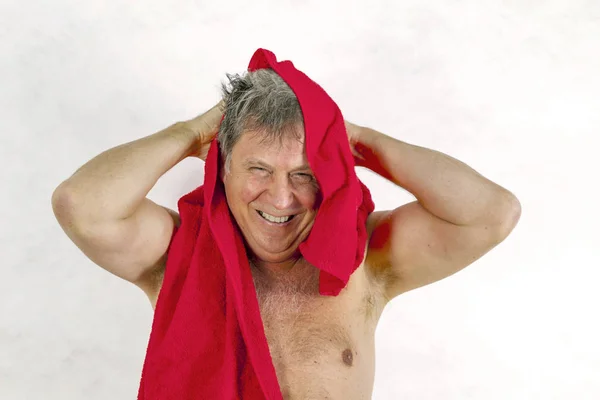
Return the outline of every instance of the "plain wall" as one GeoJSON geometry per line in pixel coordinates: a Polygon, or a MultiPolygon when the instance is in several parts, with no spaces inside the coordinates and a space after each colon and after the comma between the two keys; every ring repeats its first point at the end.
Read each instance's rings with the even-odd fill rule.
{"type": "MultiPolygon", "coordinates": [[[[273,51],[280,60],[289,59],[330,94],[349,121],[376,129],[396,138],[452,155],[517,195],[522,205],[521,221],[508,239],[470,267],[444,280],[396,298],[385,311],[378,326],[374,399],[512,399],[600,399],[599,257],[598,252],[598,138],[600,116],[600,3],[580,0],[528,1],[286,1],[172,2],[86,1],[21,2],[3,0],[0,5],[0,170],[1,177],[0,240],[3,258],[0,277],[0,399],[133,399],[136,395],[152,319],[151,305],[140,289],[105,272],[86,258],[65,235],[53,216],[50,200],[53,190],[82,164],[106,149],[151,134],[209,109],[219,98],[218,88],[226,73],[244,72],[253,53],[259,46],[273,51]]],[[[189,158],[167,173],[150,193],[150,199],[176,210],[176,200],[202,183],[203,162],[189,158]]],[[[408,192],[364,170],[358,170],[380,210],[393,208],[415,199],[408,192]]]]}

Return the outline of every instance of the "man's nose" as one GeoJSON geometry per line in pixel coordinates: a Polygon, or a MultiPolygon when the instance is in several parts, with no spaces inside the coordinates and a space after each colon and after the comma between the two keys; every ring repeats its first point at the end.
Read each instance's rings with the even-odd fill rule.
{"type": "Polygon", "coordinates": [[[279,210],[285,210],[290,208],[293,204],[293,188],[287,176],[278,176],[274,181],[270,189],[271,201],[274,207],[279,210]]]}

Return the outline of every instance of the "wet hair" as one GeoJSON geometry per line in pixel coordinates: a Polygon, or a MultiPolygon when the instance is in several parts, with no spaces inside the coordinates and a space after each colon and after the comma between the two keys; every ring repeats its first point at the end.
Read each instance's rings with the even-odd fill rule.
{"type": "Polygon", "coordinates": [[[290,135],[298,140],[302,140],[304,136],[304,128],[303,115],[296,95],[283,79],[273,69],[265,68],[250,72],[248,71],[242,74],[226,74],[229,83],[221,83],[221,88],[224,105],[225,117],[221,124],[217,139],[220,145],[222,158],[225,162],[225,171],[229,172],[232,151],[242,134],[250,131],[261,136],[261,141],[272,142],[277,140],[281,143],[285,137],[290,135]]]}

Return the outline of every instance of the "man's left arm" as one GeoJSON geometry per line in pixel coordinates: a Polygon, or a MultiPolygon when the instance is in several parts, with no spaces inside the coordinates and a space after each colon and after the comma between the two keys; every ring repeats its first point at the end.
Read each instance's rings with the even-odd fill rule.
{"type": "Polygon", "coordinates": [[[358,165],[369,169],[412,193],[418,200],[389,211],[380,211],[372,214],[369,221],[370,239],[366,263],[368,270],[383,281],[388,301],[402,293],[442,279],[455,273],[474,262],[506,238],[518,222],[521,210],[519,201],[511,192],[486,178],[462,162],[440,152],[403,142],[369,128],[356,126],[346,121],[351,143],[358,165]]]}

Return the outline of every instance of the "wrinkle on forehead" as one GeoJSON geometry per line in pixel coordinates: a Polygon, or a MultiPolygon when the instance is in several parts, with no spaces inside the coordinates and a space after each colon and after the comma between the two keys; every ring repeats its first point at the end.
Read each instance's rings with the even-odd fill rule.
{"type": "Polygon", "coordinates": [[[305,133],[303,126],[288,126],[276,131],[273,131],[266,128],[250,130],[243,133],[244,134],[251,135],[251,139],[258,140],[261,145],[271,146],[278,142],[277,144],[281,147],[290,139],[294,139],[304,145],[305,133]]]}

